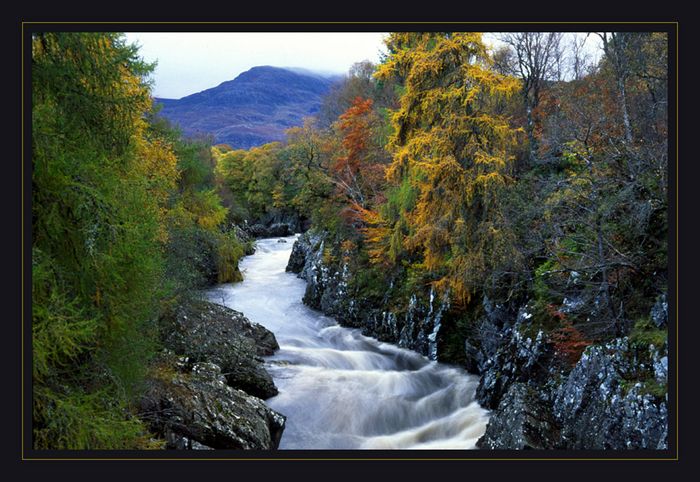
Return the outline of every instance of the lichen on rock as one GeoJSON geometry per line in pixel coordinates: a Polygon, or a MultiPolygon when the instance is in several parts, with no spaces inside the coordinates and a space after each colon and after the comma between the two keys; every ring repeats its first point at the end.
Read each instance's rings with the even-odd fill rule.
{"type": "Polygon", "coordinates": [[[264,368],[261,356],[271,355],[279,346],[273,334],[259,324],[252,323],[241,313],[223,306],[203,301],[195,301],[178,308],[163,338],[164,346],[195,361],[209,361],[220,366],[229,384],[263,399],[276,395],[278,392],[270,376],[264,368]]]}
{"type": "Polygon", "coordinates": [[[172,356],[166,354],[161,362],[169,365],[173,372],[165,371],[169,375],[149,378],[147,389],[140,402],[140,417],[150,423],[151,429],[164,435],[169,448],[196,449],[208,448],[227,449],[277,449],[285,424],[285,417],[266,406],[262,400],[229,386],[217,365],[205,362],[195,363],[188,372],[181,364],[178,370],[172,356]]]}

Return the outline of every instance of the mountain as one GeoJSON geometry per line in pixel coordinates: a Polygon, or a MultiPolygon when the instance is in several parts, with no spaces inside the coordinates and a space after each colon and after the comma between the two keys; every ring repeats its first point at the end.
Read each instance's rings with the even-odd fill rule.
{"type": "Polygon", "coordinates": [[[232,80],[224,82],[216,87],[178,99],[155,99],[163,107],[159,115],[180,126],[186,136],[213,134],[215,143],[226,143],[235,148],[246,148],[284,139],[284,131],[290,127],[302,125],[303,117],[317,113],[323,97],[337,78],[324,76],[302,69],[259,66],[242,73],[232,80]]]}

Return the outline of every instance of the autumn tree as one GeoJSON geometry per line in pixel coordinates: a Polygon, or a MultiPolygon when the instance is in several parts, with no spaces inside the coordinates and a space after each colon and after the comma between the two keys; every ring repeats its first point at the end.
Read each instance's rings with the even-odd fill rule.
{"type": "Polygon", "coordinates": [[[632,129],[628,110],[627,91],[626,83],[631,73],[631,69],[629,51],[640,35],[630,32],[604,32],[597,35],[601,38],[606,58],[612,67],[614,73],[619,101],[620,111],[622,115],[622,120],[624,128],[625,140],[628,144],[632,142],[632,129]]]}
{"type": "Polygon", "coordinates": [[[327,129],[345,112],[350,108],[356,98],[372,99],[376,109],[382,109],[396,106],[395,83],[377,80],[373,75],[376,69],[376,65],[368,61],[354,63],[349,70],[348,74],[332,86],[329,93],[323,99],[317,116],[319,129],[327,129]]]}
{"type": "Polygon", "coordinates": [[[390,54],[376,75],[381,79],[400,78],[404,83],[404,93],[392,120],[394,133],[389,143],[394,157],[388,171],[388,178],[399,192],[405,191],[396,207],[389,198],[380,223],[386,227],[385,244],[395,251],[405,251],[417,256],[416,260],[438,289],[450,291],[456,300],[465,302],[482,286],[491,267],[507,258],[513,258],[507,220],[503,219],[499,204],[500,194],[509,182],[508,169],[512,159],[510,151],[516,135],[507,118],[496,113],[499,100],[510,96],[518,90],[517,80],[497,73],[491,69],[491,60],[479,33],[394,33],[386,41],[390,54]]]}
{"type": "Polygon", "coordinates": [[[333,159],[330,166],[331,179],[336,186],[336,192],[344,198],[342,212],[351,220],[359,220],[361,210],[370,208],[383,199],[384,178],[385,168],[389,158],[384,148],[383,129],[382,121],[373,109],[373,100],[357,97],[349,109],[341,115],[335,125],[342,137],[340,154],[333,159]]]}
{"type": "Polygon", "coordinates": [[[335,204],[331,202],[334,185],[329,174],[332,159],[341,148],[339,139],[331,134],[328,130],[319,129],[316,119],[306,118],[302,127],[289,128],[286,132],[286,140],[283,154],[287,166],[287,173],[288,184],[292,190],[291,197],[291,205],[302,215],[308,218],[315,219],[314,223],[320,226],[327,226],[335,218],[337,213],[335,204]]]}
{"type": "Polygon", "coordinates": [[[634,319],[650,309],[649,302],[664,290],[667,265],[665,236],[667,232],[666,126],[666,90],[665,69],[658,66],[666,60],[665,34],[638,33],[625,39],[627,51],[611,55],[626,57],[625,99],[629,106],[626,123],[620,90],[617,60],[604,55],[597,71],[580,79],[561,84],[552,89],[555,99],[547,109],[548,122],[543,135],[552,158],[557,160],[546,175],[536,181],[536,191],[541,198],[543,224],[531,231],[543,236],[547,269],[542,271],[557,304],[563,304],[568,310],[581,316],[577,323],[596,337],[619,336],[627,332],[634,319]]]}

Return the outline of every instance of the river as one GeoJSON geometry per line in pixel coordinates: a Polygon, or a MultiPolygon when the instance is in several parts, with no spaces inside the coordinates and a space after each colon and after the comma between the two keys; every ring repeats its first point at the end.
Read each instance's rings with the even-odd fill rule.
{"type": "Polygon", "coordinates": [[[220,285],[208,293],[209,299],[244,313],[250,320],[261,324],[274,333],[281,348],[274,356],[266,357],[266,365],[280,393],[266,401],[270,407],[287,416],[286,426],[279,449],[470,449],[485,430],[489,415],[474,399],[478,378],[459,368],[436,362],[414,352],[361,335],[360,330],[340,327],[335,320],[305,306],[302,302],[306,282],[285,270],[296,235],[279,242],[278,238],[258,240],[255,254],[246,257],[239,263],[245,279],[242,283],[220,285]]]}

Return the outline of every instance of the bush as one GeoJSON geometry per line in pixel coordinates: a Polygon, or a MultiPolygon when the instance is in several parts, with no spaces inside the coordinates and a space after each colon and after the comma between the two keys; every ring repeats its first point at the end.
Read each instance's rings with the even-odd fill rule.
{"type": "Polygon", "coordinates": [[[663,329],[659,329],[654,325],[649,317],[645,317],[638,320],[631,331],[629,337],[631,344],[636,347],[645,348],[651,345],[653,345],[658,348],[662,347],[667,341],[667,331],[663,329]]]}

